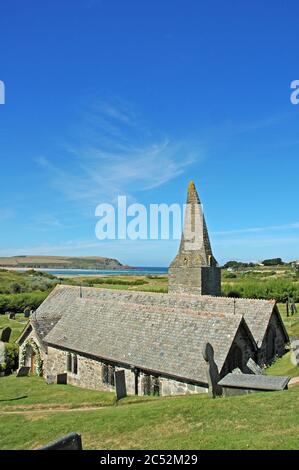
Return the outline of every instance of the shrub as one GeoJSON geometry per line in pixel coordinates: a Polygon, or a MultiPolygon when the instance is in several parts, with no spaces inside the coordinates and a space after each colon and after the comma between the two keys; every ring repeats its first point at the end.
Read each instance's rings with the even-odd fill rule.
{"type": "Polygon", "coordinates": [[[26,307],[28,307],[33,310],[37,309],[39,306],[45,299],[49,293],[49,291],[44,292],[36,291],[35,292],[27,293],[13,294],[9,295],[5,294],[0,294],[0,313],[4,313],[7,311],[16,312],[14,313],[23,312],[26,307]]]}
{"type": "Polygon", "coordinates": [[[232,279],[237,278],[237,275],[233,273],[229,272],[225,272],[223,276],[225,279],[232,279]]]}
{"type": "Polygon", "coordinates": [[[274,299],[280,302],[284,302],[289,297],[293,298],[297,303],[299,300],[299,285],[290,281],[281,279],[271,279],[263,281],[247,281],[237,282],[233,284],[225,284],[222,286],[223,294],[227,296],[231,293],[236,293],[241,297],[245,298],[268,299],[266,300],[274,299]]]}
{"type": "Polygon", "coordinates": [[[6,343],[5,346],[5,369],[6,373],[11,373],[11,371],[16,370],[18,366],[18,347],[16,344],[12,343],[6,343]]]}
{"type": "Polygon", "coordinates": [[[20,284],[16,283],[12,283],[10,286],[10,292],[13,294],[21,293],[22,289],[22,286],[20,284]]]}

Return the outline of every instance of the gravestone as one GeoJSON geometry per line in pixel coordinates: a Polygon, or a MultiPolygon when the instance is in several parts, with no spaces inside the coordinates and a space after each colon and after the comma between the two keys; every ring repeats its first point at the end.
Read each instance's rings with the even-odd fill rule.
{"type": "Polygon", "coordinates": [[[82,450],[82,444],[81,435],[77,433],[71,433],[67,435],[42,447],[37,450],[82,450]]]}
{"type": "Polygon", "coordinates": [[[222,396],[222,387],[218,383],[220,379],[220,375],[219,372],[218,367],[214,360],[214,351],[212,345],[209,343],[205,343],[202,354],[204,359],[207,364],[207,369],[206,371],[208,384],[209,388],[208,392],[210,396],[214,398],[218,396],[222,396]]]}
{"type": "Polygon", "coordinates": [[[5,346],[4,342],[0,341],[0,364],[6,363],[5,362],[5,357],[6,359],[5,350],[5,346]]]}
{"type": "Polygon", "coordinates": [[[66,385],[67,383],[67,373],[60,373],[62,374],[57,374],[57,376],[56,380],[57,384],[62,384],[66,385]]]}
{"type": "Polygon", "coordinates": [[[223,388],[224,396],[247,394],[260,391],[281,391],[287,389],[290,377],[284,376],[272,376],[248,374],[236,374],[229,373],[225,377],[221,379],[219,383],[223,388]]]}
{"type": "Polygon", "coordinates": [[[11,333],[11,328],[9,327],[7,327],[3,329],[1,333],[0,340],[1,341],[5,343],[9,342],[10,337],[11,333]]]}
{"type": "Polygon", "coordinates": [[[54,375],[46,375],[46,383],[49,384],[54,384],[56,380],[56,376],[54,375]]]}
{"type": "Polygon", "coordinates": [[[297,338],[293,337],[294,338],[290,338],[291,352],[291,361],[293,365],[298,366],[299,366],[299,341],[297,338]]]}
{"type": "Polygon", "coordinates": [[[254,359],[249,358],[249,359],[246,365],[247,365],[247,367],[253,374],[258,375],[262,375],[264,374],[264,370],[258,365],[252,360],[254,359]]]}
{"type": "Polygon", "coordinates": [[[17,372],[16,376],[19,377],[25,377],[29,375],[30,367],[25,366],[21,366],[17,371],[17,372]]]}
{"type": "Polygon", "coordinates": [[[119,370],[115,371],[115,382],[116,396],[117,400],[118,400],[127,396],[126,388],[125,371],[123,370],[119,370]]]}
{"type": "Polygon", "coordinates": [[[24,312],[24,316],[25,318],[29,318],[30,316],[30,310],[25,310],[24,312]]]}
{"type": "Polygon", "coordinates": [[[8,318],[11,320],[15,319],[15,313],[9,313],[8,318]]]}

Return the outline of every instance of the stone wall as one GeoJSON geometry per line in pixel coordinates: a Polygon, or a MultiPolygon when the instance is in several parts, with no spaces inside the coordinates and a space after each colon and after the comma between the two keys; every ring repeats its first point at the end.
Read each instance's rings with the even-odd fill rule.
{"type": "Polygon", "coordinates": [[[221,269],[217,267],[211,267],[208,266],[204,267],[170,267],[168,274],[169,278],[168,287],[170,293],[192,294],[199,295],[208,295],[219,296],[221,293],[221,269]]]}
{"type": "MultiPolygon", "coordinates": [[[[68,383],[79,387],[99,390],[114,391],[116,388],[103,383],[102,378],[102,372],[103,362],[77,354],[78,367],[77,374],[67,371],[67,352],[52,347],[48,347],[48,354],[46,359],[44,376],[55,376],[58,374],[67,372],[68,375],[68,383]]],[[[159,376],[160,388],[160,395],[181,395],[186,394],[207,392],[207,387],[194,384],[190,384],[165,377],[159,376]]],[[[134,370],[115,364],[115,370],[125,370],[126,387],[127,395],[135,395],[135,374],[134,370]]],[[[143,378],[149,374],[147,372],[138,370],[138,395],[143,395],[143,378]]]]}

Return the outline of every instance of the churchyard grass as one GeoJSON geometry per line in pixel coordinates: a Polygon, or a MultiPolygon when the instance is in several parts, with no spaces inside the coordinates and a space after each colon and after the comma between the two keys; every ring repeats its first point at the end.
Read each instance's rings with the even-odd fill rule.
{"type": "Polygon", "coordinates": [[[44,379],[35,375],[26,377],[18,377],[15,374],[0,378],[0,412],[11,410],[29,410],[47,408],[60,408],[67,409],[81,407],[99,407],[111,405],[115,404],[115,394],[110,392],[106,392],[83,389],[69,385],[46,384],[44,379]]]}
{"type": "Polygon", "coordinates": [[[24,317],[24,314],[16,314],[16,315],[15,319],[10,320],[7,315],[0,315],[0,330],[6,327],[10,327],[12,331],[10,339],[10,342],[14,342],[16,340],[23,330],[28,321],[28,319],[24,317]]]}
{"type": "Polygon", "coordinates": [[[276,360],[267,370],[267,375],[280,375],[285,376],[298,377],[299,375],[299,367],[294,365],[291,361],[291,353],[289,352],[282,357],[277,359],[276,360]]]}
{"type": "MultiPolygon", "coordinates": [[[[47,412],[42,410],[17,414],[0,412],[0,449],[34,449],[72,431],[81,433],[84,449],[206,449],[298,449],[299,395],[299,387],[294,387],[287,391],[262,393],[226,398],[211,399],[205,394],[180,397],[164,397],[149,401],[109,406],[98,410],[47,412]]],[[[81,394],[85,392],[78,389],[81,394]]],[[[27,380],[33,381],[32,377],[27,380]]]]}

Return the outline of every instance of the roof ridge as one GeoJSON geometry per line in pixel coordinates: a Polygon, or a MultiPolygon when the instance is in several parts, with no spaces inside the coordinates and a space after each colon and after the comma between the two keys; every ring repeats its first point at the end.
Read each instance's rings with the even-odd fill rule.
{"type": "Polygon", "coordinates": [[[277,300],[273,299],[250,298],[246,297],[238,297],[218,296],[195,294],[192,293],[188,294],[173,293],[165,292],[143,291],[139,290],[133,291],[126,289],[118,289],[116,290],[105,287],[82,286],[66,284],[57,284],[54,289],[59,288],[81,288],[84,290],[102,291],[113,293],[115,294],[124,292],[128,294],[132,294],[134,295],[139,294],[143,295],[164,296],[168,295],[171,297],[178,297],[182,299],[190,297],[191,298],[207,298],[215,300],[222,299],[241,302],[244,301],[254,301],[268,303],[277,303],[277,300]]]}
{"type": "MultiPolygon", "coordinates": [[[[129,306],[135,306],[137,310],[144,310],[152,312],[156,312],[157,314],[172,313],[172,314],[179,313],[180,315],[184,314],[188,316],[192,316],[206,318],[204,317],[222,318],[227,317],[231,318],[232,316],[239,317],[243,317],[243,314],[239,313],[232,314],[228,312],[206,311],[203,310],[197,311],[191,308],[186,308],[178,306],[158,306],[154,304],[142,304],[135,302],[130,302],[118,300],[104,299],[100,299],[101,303],[108,304],[129,306]]],[[[77,297],[76,301],[94,303],[94,298],[87,298],[85,297],[81,298],[77,297]]]]}

